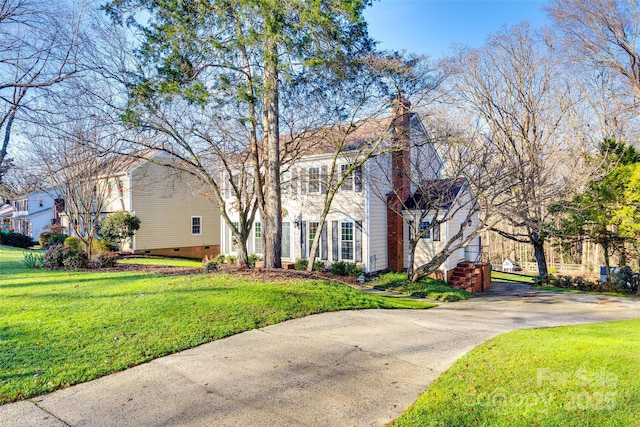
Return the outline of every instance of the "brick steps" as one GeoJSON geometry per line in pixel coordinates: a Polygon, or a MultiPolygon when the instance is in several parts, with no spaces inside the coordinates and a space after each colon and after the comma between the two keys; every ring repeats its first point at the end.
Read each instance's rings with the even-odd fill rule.
{"type": "Polygon", "coordinates": [[[490,270],[487,264],[481,264],[477,265],[470,262],[463,262],[458,264],[449,277],[449,285],[454,288],[460,289],[464,289],[470,292],[482,292],[490,289],[490,270]]]}

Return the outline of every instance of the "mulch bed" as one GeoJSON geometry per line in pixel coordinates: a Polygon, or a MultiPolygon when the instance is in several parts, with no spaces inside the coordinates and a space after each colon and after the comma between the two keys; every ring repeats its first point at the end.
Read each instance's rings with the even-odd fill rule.
{"type": "MultiPolygon", "coordinates": [[[[357,279],[346,276],[336,276],[328,272],[313,272],[285,269],[266,269],[262,268],[258,269],[240,268],[229,266],[222,266],[220,269],[209,274],[216,274],[223,273],[264,282],[300,280],[324,280],[342,283],[352,286],[357,284],[357,279]]],[[[161,266],[134,264],[116,264],[115,267],[101,270],[103,271],[126,272],[138,272],[153,273],[170,276],[177,275],[187,275],[204,274],[203,268],[194,267],[185,267],[161,266]]]]}

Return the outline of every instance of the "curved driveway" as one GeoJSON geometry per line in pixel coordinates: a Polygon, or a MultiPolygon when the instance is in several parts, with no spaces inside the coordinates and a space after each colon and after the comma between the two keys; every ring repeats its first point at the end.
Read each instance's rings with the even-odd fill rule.
{"type": "Polygon", "coordinates": [[[247,332],[153,361],[125,371],[26,401],[0,406],[0,423],[4,426],[179,426],[380,426],[397,417],[445,370],[463,354],[493,336],[516,329],[616,320],[640,317],[640,300],[589,295],[536,292],[513,289],[509,292],[492,292],[468,301],[445,304],[429,310],[364,310],[320,314],[247,332]]]}

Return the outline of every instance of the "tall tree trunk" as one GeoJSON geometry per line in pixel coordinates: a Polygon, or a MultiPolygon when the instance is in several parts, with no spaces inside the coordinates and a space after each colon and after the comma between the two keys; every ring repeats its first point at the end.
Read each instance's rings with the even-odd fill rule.
{"type": "Polygon", "coordinates": [[[408,255],[407,264],[407,277],[410,282],[416,282],[422,277],[415,271],[415,255],[416,247],[419,239],[410,238],[409,241],[408,255]]]}
{"type": "Polygon", "coordinates": [[[281,207],[280,170],[279,130],[279,104],[278,99],[279,95],[278,74],[278,51],[275,36],[271,35],[267,38],[265,50],[264,93],[265,123],[265,180],[264,203],[262,215],[262,221],[264,225],[264,264],[266,268],[281,268],[281,242],[282,230],[281,207]]]}
{"type": "Polygon", "coordinates": [[[604,258],[605,265],[606,279],[607,283],[611,281],[610,264],[610,259],[609,242],[605,241],[600,245],[602,245],[604,258]]]}
{"type": "Polygon", "coordinates": [[[538,269],[538,275],[543,277],[548,275],[548,271],[546,257],[544,250],[544,240],[540,238],[537,232],[532,231],[530,234],[530,239],[534,249],[534,257],[535,257],[538,269]]]}

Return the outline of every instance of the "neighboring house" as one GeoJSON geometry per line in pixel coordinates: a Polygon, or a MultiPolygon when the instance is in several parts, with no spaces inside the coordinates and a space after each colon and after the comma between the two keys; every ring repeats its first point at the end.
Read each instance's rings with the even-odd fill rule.
{"type": "Polygon", "coordinates": [[[11,232],[11,218],[13,214],[13,207],[10,200],[6,199],[2,199],[3,203],[0,206],[0,232],[7,233],[11,232]]]}
{"type": "MultiPolygon", "coordinates": [[[[220,252],[220,215],[217,203],[208,199],[203,193],[201,184],[190,175],[167,166],[174,161],[170,154],[157,150],[146,150],[133,156],[119,156],[110,161],[117,162],[116,168],[111,168],[110,176],[101,178],[106,189],[107,199],[101,214],[102,219],[112,212],[128,211],[140,218],[141,226],[126,249],[134,253],[171,256],[201,259],[206,255],[215,256],[220,252]]],[[[72,229],[66,220],[68,233],[72,229]]]]}
{"type": "Polygon", "coordinates": [[[55,203],[48,191],[36,191],[15,198],[12,202],[13,211],[10,220],[10,229],[17,233],[23,234],[37,240],[42,232],[47,231],[47,227],[51,226],[55,218],[54,207],[55,203]]]}
{"type": "MultiPolygon", "coordinates": [[[[418,115],[409,111],[407,101],[394,116],[399,118],[392,122],[391,118],[353,125],[357,128],[348,136],[340,158],[357,156],[363,146],[374,143],[382,138],[387,147],[401,143],[404,149],[399,152],[386,152],[365,162],[363,166],[346,178],[334,199],[321,235],[317,259],[330,264],[337,261],[354,262],[360,264],[367,273],[387,270],[400,271],[407,266],[405,249],[408,245],[408,224],[402,217],[392,213],[386,200],[389,194],[411,194],[414,190],[410,179],[402,180],[391,179],[395,163],[415,155],[408,149],[423,150],[422,157],[430,160],[420,164],[420,176],[426,179],[437,179],[444,166],[432,144],[428,143],[428,135],[418,115]],[[393,188],[404,184],[405,189],[393,188]]],[[[282,257],[283,263],[292,262],[300,258],[308,258],[311,244],[317,230],[330,170],[335,150],[332,144],[315,143],[310,145],[282,176],[282,257]]],[[[262,230],[260,218],[258,213],[248,244],[248,253],[262,254],[262,230]]],[[[226,254],[234,254],[235,250],[230,229],[221,221],[222,232],[221,251],[226,254]]],[[[449,229],[445,226],[440,235],[443,240],[448,238],[449,229]]],[[[454,267],[457,259],[443,264],[443,269],[454,267]]],[[[338,161],[338,170],[346,170],[346,160],[342,164],[338,161]]],[[[420,249],[425,256],[431,251],[425,247],[420,249]]],[[[439,246],[437,240],[424,245],[439,246]]],[[[230,212],[232,220],[236,215],[230,212]]],[[[464,248],[460,252],[464,258],[464,248]]]]}

